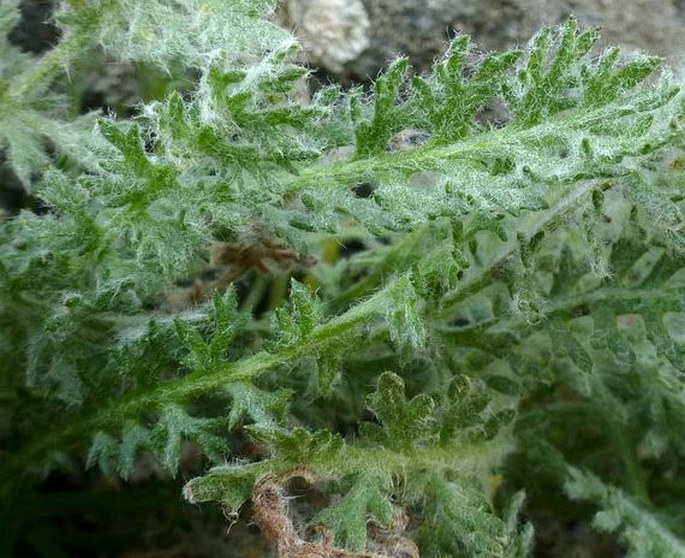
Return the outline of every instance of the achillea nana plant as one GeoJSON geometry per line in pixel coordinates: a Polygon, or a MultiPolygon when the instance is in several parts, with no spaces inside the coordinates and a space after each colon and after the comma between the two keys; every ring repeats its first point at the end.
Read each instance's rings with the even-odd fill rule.
{"type": "Polygon", "coordinates": [[[0,8],[0,142],[8,164],[42,209],[3,217],[0,227],[0,443],[2,556],[13,556],[41,501],[41,480],[54,471],[96,470],[128,479],[146,454],[176,475],[184,443],[197,443],[207,461],[204,474],[187,480],[182,496],[191,503],[218,502],[230,521],[254,521],[280,557],[513,557],[530,555],[536,539],[525,501],[538,491],[580,502],[578,512],[599,531],[614,532],[630,557],[685,557],[685,164],[684,101],[677,78],[656,57],[593,49],[599,32],[579,29],[575,20],[539,32],[524,49],[478,55],[465,35],[455,39],[427,77],[413,74],[405,58],[394,61],[368,91],[327,86],[302,102],[303,68],[295,64],[296,42],[266,19],[273,6],[267,0],[67,0],[55,15],[62,39],[39,58],[15,50],[5,39],[19,17],[17,0],[4,0],[0,8]],[[172,72],[180,68],[196,77],[194,85],[140,105],[132,118],[73,114],[73,102],[63,94],[66,73],[74,80],[80,64],[101,49],[111,58],[172,72]],[[297,509],[291,495],[295,476],[319,496],[297,509]]]}

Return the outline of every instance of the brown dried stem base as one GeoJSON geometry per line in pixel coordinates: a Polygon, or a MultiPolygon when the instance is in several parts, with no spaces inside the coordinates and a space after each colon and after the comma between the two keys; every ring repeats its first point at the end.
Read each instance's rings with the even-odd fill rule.
{"type": "MultiPolygon", "coordinates": [[[[394,531],[390,533],[379,529],[376,530],[376,541],[382,545],[381,552],[353,552],[333,546],[330,535],[324,530],[319,530],[323,536],[323,540],[319,542],[309,542],[300,537],[288,513],[286,492],[283,485],[291,478],[300,477],[311,483],[316,479],[311,469],[299,468],[280,475],[266,475],[257,482],[254,488],[252,497],[255,519],[257,524],[268,541],[277,549],[279,558],[419,558],[418,548],[412,541],[394,531]]],[[[402,531],[406,526],[406,513],[399,514],[402,531]]]]}

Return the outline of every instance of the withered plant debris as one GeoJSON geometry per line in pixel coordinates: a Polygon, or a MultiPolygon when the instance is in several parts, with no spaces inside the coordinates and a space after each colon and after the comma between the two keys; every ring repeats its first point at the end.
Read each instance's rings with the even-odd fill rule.
{"type": "Polygon", "coordinates": [[[215,291],[224,291],[230,284],[238,281],[251,271],[255,270],[266,275],[289,272],[297,268],[306,268],[315,265],[317,260],[313,255],[303,255],[296,252],[285,243],[271,238],[263,226],[255,226],[253,230],[233,242],[217,242],[210,249],[210,266],[208,270],[194,278],[191,285],[164,292],[158,298],[160,310],[171,313],[181,311],[208,300],[215,291]]]}
{"type": "Polygon", "coordinates": [[[310,483],[314,483],[316,479],[314,472],[306,468],[297,468],[278,475],[267,474],[256,482],[252,495],[252,501],[255,520],[268,542],[277,550],[279,558],[419,558],[419,551],[414,542],[402,535],[409,523],[406,511],[400,507],[395,508],[393,525],[391,529],[384,529],[373,523],[369,524],[370,545],[374,551],[354,552],[334,546],[330,533],[319,524],[312,530],[321,537],[319,541],[314,542],[303,539],[298,532],[290,516],[287,502],[288,496],[284,486],[291,478],[300,477],[310,483]]]}

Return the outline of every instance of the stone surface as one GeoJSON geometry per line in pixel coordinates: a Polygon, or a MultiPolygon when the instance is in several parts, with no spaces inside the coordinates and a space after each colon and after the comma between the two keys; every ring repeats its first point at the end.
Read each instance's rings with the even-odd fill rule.
{"type": "Polygon", "coordinates": [[[11,43],[26,51],[37,53],[47,50],[60,39],[57,27],[48,22],[56,4],[55,0],[22,0],[20,5],[21,17],[20,23],[10,33],[8,38],[11,43]]]}
{"type": "Polygon", "coordinates": [[[332,73],[342,73],[346,64],[356,60],[369,46],[368,32],[369,28],[369,19],[365,8],[360,0],[285,0],[281,5],[281,21],[293,29],[302,43],[311,64],[319,66],[332,73]]]}

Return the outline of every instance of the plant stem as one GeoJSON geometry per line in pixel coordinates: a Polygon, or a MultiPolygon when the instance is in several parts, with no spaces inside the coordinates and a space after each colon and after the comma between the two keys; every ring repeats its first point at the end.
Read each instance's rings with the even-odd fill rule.
{"type": "Polygon", "coordinates": [[[172,402],[184,402],[191,398],[215,391],[228,382],[253,380],[264,373],[292,360],[317,352],[336,342],[338,337],[382,314],[385,307],[386,294],[394,283],[390,283],[387,287],[343,314],[315,328],[308,337],[296,346],[286,347],[276,353],[261,352],[236,362],[228,363],[220,369],[207,374],[193,374],[159,385],[155,385],[143,392],[134,393],[122,400],[118,400],[90,416],[75,416],[72,421],[57,428],[41,434],[21,450],[6,460],[0,468],[0,478],[10,478],[30,468],[30,464],[41,460],[52,451],[68,451],[101,428],[118,426],[128,417],[135,416],[142,411],[152,411],[163,407],[172,402]]]}

